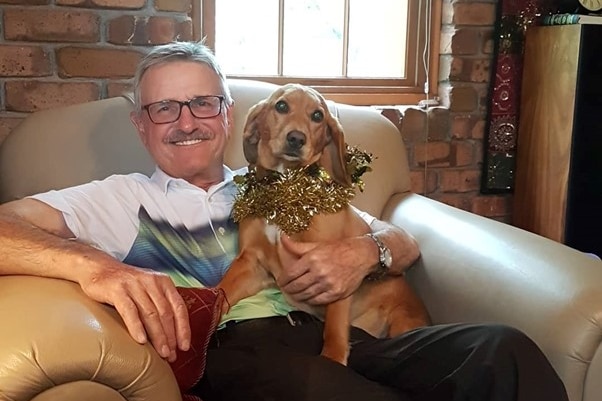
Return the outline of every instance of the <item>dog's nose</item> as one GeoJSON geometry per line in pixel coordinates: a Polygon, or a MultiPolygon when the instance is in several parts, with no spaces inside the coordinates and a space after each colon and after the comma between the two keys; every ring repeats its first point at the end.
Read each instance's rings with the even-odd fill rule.
{"type": "Polygon", "coordinates": [[[301,148],[306,142],[306,138],[305,134],[299,131],[292,131],[287,134],[287,144],[290,149],[297,150],[301,148]]]}

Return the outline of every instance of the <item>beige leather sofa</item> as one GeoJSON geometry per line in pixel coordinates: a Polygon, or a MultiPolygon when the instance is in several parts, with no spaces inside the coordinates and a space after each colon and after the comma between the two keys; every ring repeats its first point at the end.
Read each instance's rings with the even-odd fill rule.
{"type": "MultiPolygon", "coordinates": [[[[390,122],[371,109],[337,105],[337,111],[349,141],[377,155],[373,172],[366,175],[366,190],[354,200],[357,206],[407,229],[420,243],[422,257],[410,273],[411,281],[425,301],[435,323],[460,322],[500,322],[518,327],[531,336],[542,348],[565,383],[572,401],[601,401],[602,394],[602,263],[567,247],[518,229],[450,207],[411,192],[405,148],[400,134],[390,122]]],[[[91,302],[73,283],[29,277],[0,277],[0,400],[22,401],[73,400],[105,401],[120,400],[161,401],[178,400],[180,395],[169,366],[148,346],[140,346],[130,339],[119,318],[111,308],[91,302]]],[[[111,173],[151,172],[153,167],[128,119],[130,105],[123,97],[35,113],[23,122],[6,140],[0,150],[0,202],[6,201],[53,188],[59,188],[105,177],[111,173]]],[[[271,92],[273,86],[249,81],[232,81],[231,85],[236,104],[236,131],[227,153],[227,161],[233,168],[245,165],[241,149],[240,131],[248,108],[271,92]]]]}

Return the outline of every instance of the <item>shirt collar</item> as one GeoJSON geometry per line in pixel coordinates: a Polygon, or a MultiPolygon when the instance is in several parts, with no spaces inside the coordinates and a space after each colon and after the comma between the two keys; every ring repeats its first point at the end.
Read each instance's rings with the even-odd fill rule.
{"type": "MultiPolygon", "coordinates": [[[[184,179],[171,177],[157,166],[156,165],[155,170],[150,179],[153,182],[161,188],[165,194],[172,188],[179,186],[186,186],[203,191],[205,190],[191,184],[184,179]]],[[[224,172],[224,180],[210,187],[208,192],[211,193],[232,182],[235,175],[243,174],[247,171],[246,167],[233,171],[225,165],[223,166],[224,172]]]]}

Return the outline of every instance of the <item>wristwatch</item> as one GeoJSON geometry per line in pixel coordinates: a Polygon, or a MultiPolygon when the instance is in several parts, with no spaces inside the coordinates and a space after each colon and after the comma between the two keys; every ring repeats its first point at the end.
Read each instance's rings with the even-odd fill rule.
{"type": "Polygon", "coordinates": [[[373,233],[369,233],[365,235],[370,238],[375,242],[378,247],[379,253],[379,265],[376,271],[372,272],[367,278],[374,280],[379,279],[386,275],[392,265],[392,255],[390,249],[377,237],[373,233]]]}

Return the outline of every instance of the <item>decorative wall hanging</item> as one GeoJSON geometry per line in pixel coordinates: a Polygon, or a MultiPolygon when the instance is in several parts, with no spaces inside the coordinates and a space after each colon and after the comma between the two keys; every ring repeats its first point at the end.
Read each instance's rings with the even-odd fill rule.
{"type": "Polygon", "coordinates": [[[497,9],[497,16],[494,35],[494,55],[492,73],[490,84],[484,147],[484,156],[481,189],[482,193],[498,193],[511,192],[513,188],[517,137],[518,129],[524,41],[526,31],[529,26],[538,22],[541,16],[560,11],[561,7],[556,4],[562,0],[498,0],[497,9]]]}

